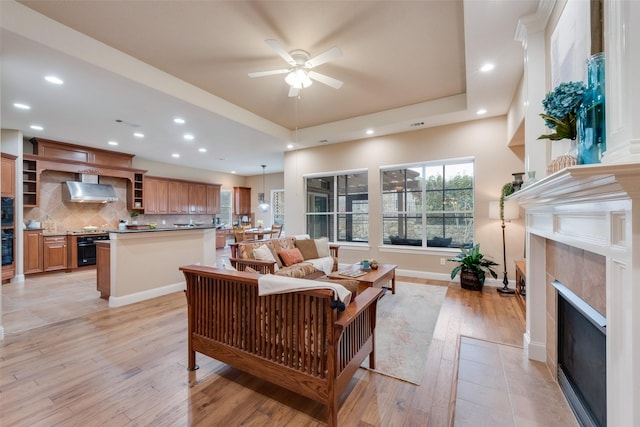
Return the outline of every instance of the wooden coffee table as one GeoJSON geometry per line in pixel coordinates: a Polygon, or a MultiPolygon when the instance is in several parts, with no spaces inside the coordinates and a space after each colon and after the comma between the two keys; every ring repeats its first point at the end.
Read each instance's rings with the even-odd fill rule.
{"type": "Polygon", "coordinates": [[[391,280],[391,286],[392,294],[395,294],[395,271],[398,265],[388,264],[378,264],[379,266],[377,270],[370,269],[363,275],[355,277],[340,274],[339,271],[345,271],[361,270],[361,264],[354,264],[349,267],[341,268],[337,271],[329,274],[328,277],[335,279],[343,279],[348,278],[360,281],[360,283],[369,287],[377,287],[381,288],[391,280]]]}

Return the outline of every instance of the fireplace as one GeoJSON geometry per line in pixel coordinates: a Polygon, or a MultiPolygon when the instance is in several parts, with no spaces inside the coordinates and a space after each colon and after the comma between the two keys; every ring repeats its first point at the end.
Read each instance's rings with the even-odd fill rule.
{"type": "Polygon", "coordinates": [[[560,282],[554,280],[553,285],[557,291],[557,334],[558,358],[557,362],[558,382],[581,425],[586,426],[607,426],[606,407],[606,319],[602,315],[560,282]]]}
{"type": "MultiPolygon", "coordinates": [[[[529,359],[546,362],[554,374],[558,371],[558,347],[563,344],[558,341],[558,293],[552,282],[556,279],[606,317],[606,357],[601,358],[606,365],[606,397],[594,399],[606,402],[606,410],[591,409],[601,414],[592,418],[605,417],[607,426],[640,426],[640,411],[636,408],[640,397],[640,342],[638,336],[638,326],[640,322],[640,222],[640,192],[636,189],[640,175],[640,163],[622,164],[579,165],[559,171],[514,194],[514,198],[526,209],[527,297],[527,325],[523,340],[529,359]]],[[[574,354],[586,352],[578,349],[574,354]]]]}

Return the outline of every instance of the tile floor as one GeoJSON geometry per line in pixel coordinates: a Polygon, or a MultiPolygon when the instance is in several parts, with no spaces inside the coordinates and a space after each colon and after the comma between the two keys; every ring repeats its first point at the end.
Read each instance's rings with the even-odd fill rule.
{"type": "Polygon", "coordinates": [[[508,426],[519,427],[561,427],[579,426],[562,393],[545,364],[528,360],[523,349],[462,336],[460,340],[459,361],[454,426],[459,427],[504,427],[508,426]]]}

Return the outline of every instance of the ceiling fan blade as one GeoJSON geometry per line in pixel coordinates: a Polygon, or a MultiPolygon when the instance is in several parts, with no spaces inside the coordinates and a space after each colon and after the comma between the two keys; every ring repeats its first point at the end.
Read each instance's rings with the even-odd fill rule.
{"type": "Polygon", "coordinates": [[[256,77],[260,77],[287,73],[291,70],[288,69],[282,69],[278,70],[275,70],[258,72],[254,72],[248,73],[248,76],[252,78],[256,77]]]}
{"type": "Polygon", "coordinates": [[[342,51],[338,47],[334,47],[326,51],[307,61],[304,65],[308,68],[312,68],[325,63],[334,59],[342,56],[342,51]]]}
{"type": "Polygon", "coordinates": [[[296,65],[296,61],[293,58],[282,46],[278,40],[272,39],[268,39],[264,41],[285,60],[288,64],[293,66],[296,65]]]}
{"type": "Polygon", "coordinates": [[[334,89],[338,89],[342,87],[343,83],[342,81],[333,78],[313,71],[309,71],[308,74],[309,77],[324,84],[334,88],[334,89]]]}
{"type": "Polygon", "coordinates": [[[292,86],[291,85],[288,95],[290,97],[296,97],[298,96],[300,92],[300,88],[296,88],[292,86]]]}

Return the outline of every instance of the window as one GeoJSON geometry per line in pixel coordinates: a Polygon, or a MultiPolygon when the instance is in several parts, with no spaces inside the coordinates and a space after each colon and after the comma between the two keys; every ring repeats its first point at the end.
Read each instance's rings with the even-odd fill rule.
{"type": "Polygon", "coordinates": [[[272,190],[271,194],[272,206],[272,215],[273,213],[272,223],[280,225],[284,223],[284,213],[285,205],[284,190],[272,190]]]}
{"type": "Polygon", "coordinates": [[[474,161],[465,160],[434,163],[432,162],[402,167],[385,168],[381,171],[383,223],[383,242],[387,244],[425,247],[445,247],[458,248],[462,246],[472,247],[474,238],[474,161]]]}
{"type": "Polygon", "coordinates": [[[225,224],[232,225],[232,190],[228,190],[222,189],[220,193],[220,223],[225,224]]]}
{"type": "Polygon", "coordinates": [[[351,172],[353,173],[319,176],[306,178],[307,218],[307,232],[312,238],[327,237],[332,241],[347,242],[357,242],[364,243],[368,242],[368,171],[351,172]]]}

